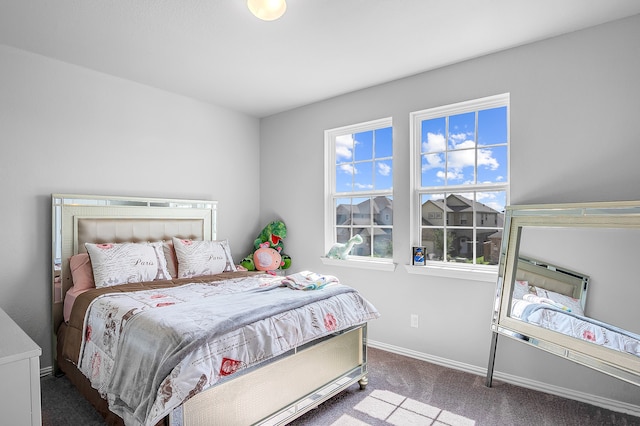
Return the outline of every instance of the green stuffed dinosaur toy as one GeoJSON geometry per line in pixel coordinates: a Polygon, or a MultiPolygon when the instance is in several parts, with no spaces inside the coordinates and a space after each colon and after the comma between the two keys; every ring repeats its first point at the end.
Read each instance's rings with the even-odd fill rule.
{"type": "Polygon", "coordinates": [[[283,245],[283,240],[287,235],[286,225],[281,221],[273,221],[264,228],[254,242],[254,250],[243,259],[239,264],[251,272],[259,268],[256,267],[254,256],[259,249],[270,248],[276,250],[280,255],[282,259],[279,269],[288,269],[291,265],[291,260],[290,256],[282,252],[284,244],[283,245]]]}

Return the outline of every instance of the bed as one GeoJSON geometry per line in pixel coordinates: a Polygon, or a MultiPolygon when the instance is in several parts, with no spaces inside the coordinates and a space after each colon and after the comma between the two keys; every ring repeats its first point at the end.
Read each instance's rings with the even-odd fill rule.
{"type": "Polygon", "coordinates": [[[585,313],[589,277],[537,260],[520,257],[511,299],[511,317],[548,330],[555,331],[574,338],[631,355],[640,356],[640,336],[615,326],[588,317],[585,313]]]}
{"type": "Polygon", "coordinates": [[[65,374],[105,418],[108,424],[145,425],[212,425],[285,424],[357,382],[363,389],[367,382],[366,322],[380,316],[373,306],[355,291],[332,277],[302,271],[285,276],[236,270],[228,241],[216,240],[216,201],[172,200],[54,194],[52,198],[53,216],[53,287],[54,363],[57,374],[65,374]],[[324,284],[320,290],[297,290],[306,278],[316,282],[320,278],[324,284]]]}

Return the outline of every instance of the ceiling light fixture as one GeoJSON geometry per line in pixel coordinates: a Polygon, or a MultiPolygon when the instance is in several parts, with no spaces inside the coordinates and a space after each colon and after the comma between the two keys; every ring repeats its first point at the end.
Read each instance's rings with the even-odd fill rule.
{"type": "Polygon", "coordinates": [[[247,5],[250,11],[257,17],[262,20],[269,21],[275,20],[281,17],[285,13],[287,5],[286,4],[286,0],[248,0],[247,5]]]}

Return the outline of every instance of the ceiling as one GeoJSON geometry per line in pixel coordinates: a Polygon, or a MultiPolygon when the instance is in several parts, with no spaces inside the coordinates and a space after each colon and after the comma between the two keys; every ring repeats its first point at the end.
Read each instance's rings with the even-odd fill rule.
{"type": "Polygon", "coordinates": [[[260,21],[249,12],[245,0],[0,0],[0,43],[256,116],[262,117],[335,96],[483,55],[640,13],[640,0],[289,0],[286,14],[278,21],[260,21]]]}

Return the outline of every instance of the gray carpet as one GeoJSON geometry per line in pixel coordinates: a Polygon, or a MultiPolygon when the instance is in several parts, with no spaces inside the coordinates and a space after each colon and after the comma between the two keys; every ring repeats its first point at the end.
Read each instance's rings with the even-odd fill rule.
{"type": "MultiPolygon", "coordinates": [[[[458,371],[380,350],[369,349],[369,386],[361,392],[357,384],[291,423],[291,426],[311,425],[324,426],[432,425],[437,426],[467,426],[529,425],[568,426],[609,425],[640,426],[640,418],[615,412],[590,405],[519,387],[494,380],[492,389],[484,386],[484,377],[458,371]]],[[[42,413],[44,426],[76,426],[105,425],[101,417],[86,403],[67,379],[49,376],[42,379],[42,413]]]]}

